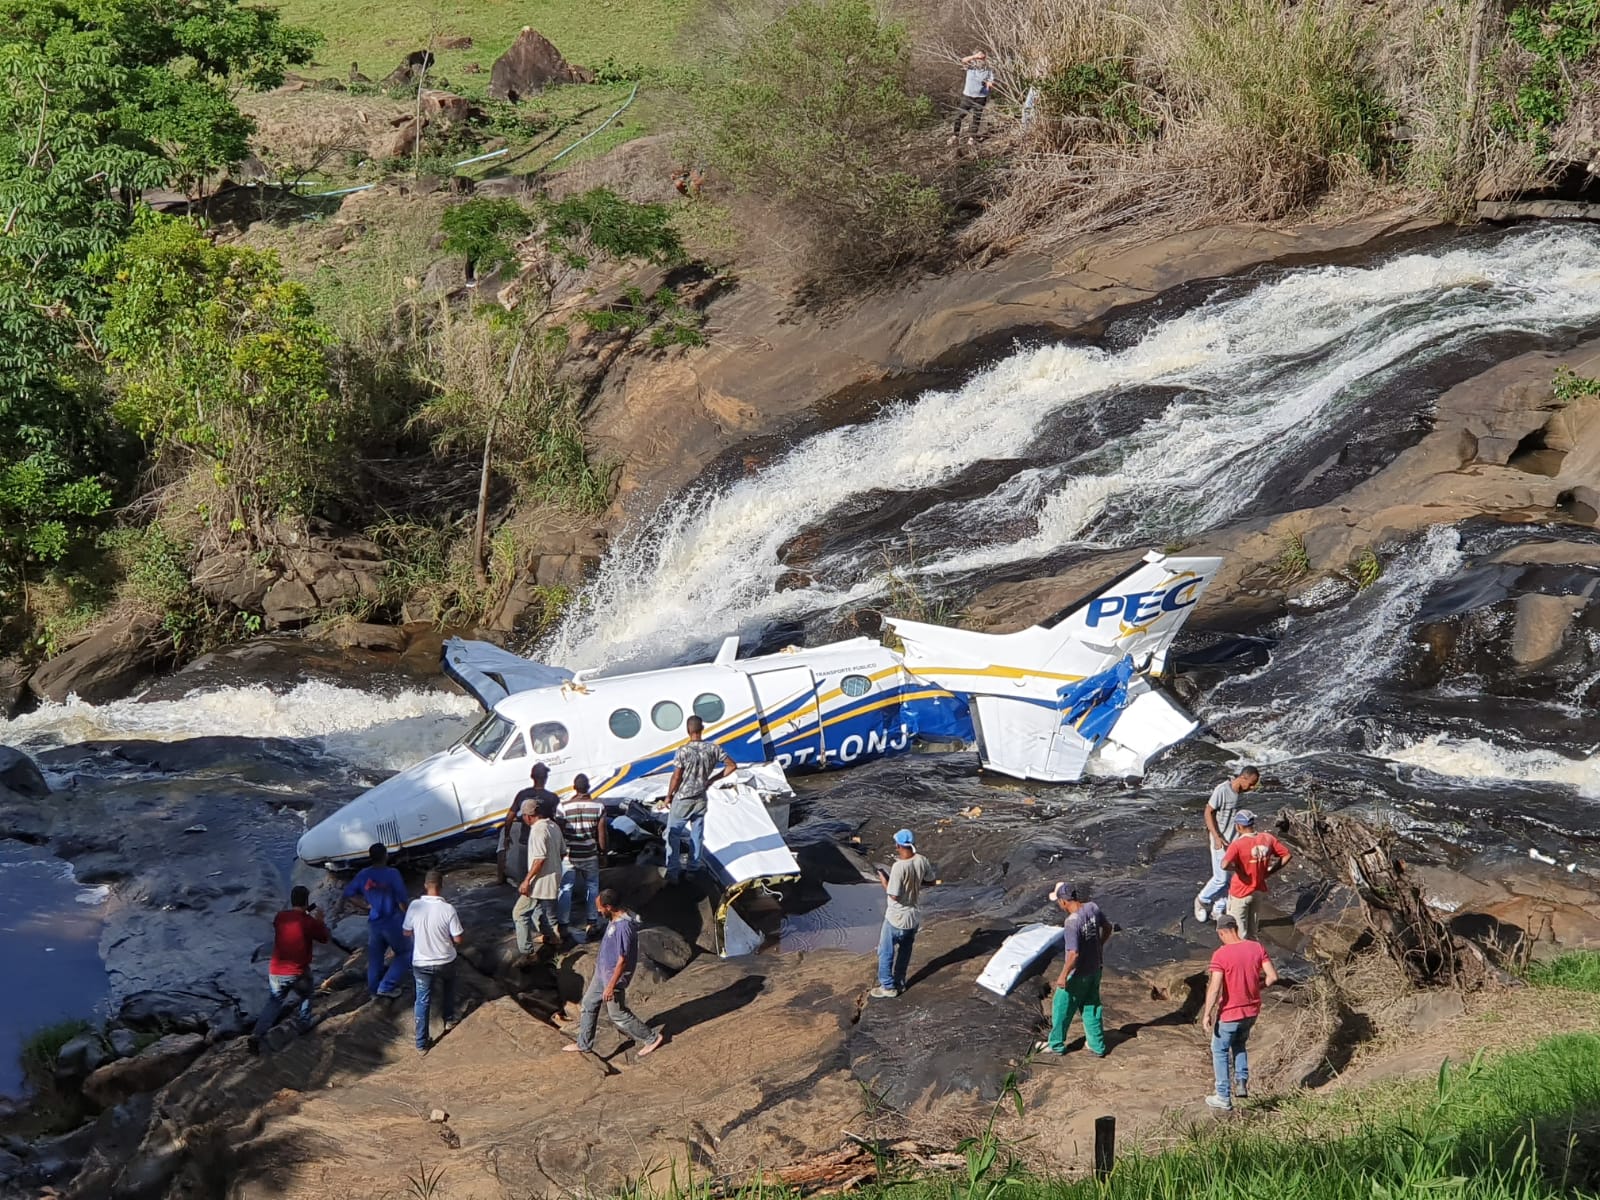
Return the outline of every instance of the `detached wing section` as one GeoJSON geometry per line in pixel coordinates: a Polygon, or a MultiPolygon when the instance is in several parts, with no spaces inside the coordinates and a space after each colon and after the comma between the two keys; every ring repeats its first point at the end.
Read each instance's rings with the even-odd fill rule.
{"type": "Polygon", "coordinates": [[[1019,778],[1069,782],[1085,775],[1140,775],[1150,759],[1194,732],[1200,724],[1160,690],[1151,677],[1163,671],[1172,641],[1222,562],[1219,558],[1176,558],[1154,553],[1095,594],[1073,604],[1044,623],[1009,635],[992,635],[894,619],[887,622],[902,641],[905,666],[915,676],[966,698],[971,706],[980,755],[985,767],[1019,778]]]}
{"type": "Polygon", "coordinates": [[[475,698],[487,711],[510,694],[561,684],[574,678],[572,671],[528,660],[487,642],[450,638],[443,643],[440,666],[445,674],[475,698]]]}

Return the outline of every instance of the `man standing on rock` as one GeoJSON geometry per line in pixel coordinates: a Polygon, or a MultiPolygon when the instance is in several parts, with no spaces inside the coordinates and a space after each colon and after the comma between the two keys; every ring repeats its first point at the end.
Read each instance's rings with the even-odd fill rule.
{"type": "Polygon", "coordinates": [[[1208,1106],[1225,1111],[1231,1110],[1233,1098],[1248,1099],[1248,1038],[1261,1008],[1261,985],[1274,986],[1279,976],[1259,942],[1242,939],[1236,919],[1226,914],[1215,922],[1221,946],[1214,954],[1209,965],[1207,992],[1201,1022],[1211,1036],[1215,1091],[1205,1099],[1208,1106]]]}
{"type": "Polygon", "coordinates": [[[599,932],[597,898],[600,886],[599,874],[607,849],[607,834],[604,805],[590,794],[590,783],[586,774],[577,774],[573,782],[573,794],[559,802],[558,819],[565,840],[567,859],[563,872],[559,902],[559,917],[564,925],[571,922],[578,889],[582,889],[586,926],[586,937],[591,939],[599,932]]]}
{"type": "Polygon", "coordinates": [[[703,720],[697,715],[691,715],[686,722],[687,741],[677,752],[674,769],[667,790],[669,813],[666,834],[666,878],[668,883],[678,883],[681,870],[692,874],[700,870],[702,864],[704,825],[707,808],[707,789],[712,782],[733,775],[737,765],[720,745],[703,740],[703,720]],[[680,855],[686,844],[689,850],[689,861],[680,869],[680,855]],[[712,775],[720,762],[723,768],[719,774],[712,775]]]}
{"type": "Polygon", "coordinates": [[[431,1046],[429,1027],[431,999],[437,990],[446,1033],[455,1025],[455,964],[457,949],[464,939],[464,929],[455,908],[442,898],[442,872],[431,869],[424,878],[424,893],[407,910],[404,921],[404,932],[412,941],[412,967],[415,984],[414,1020],[416,1050],[425,1055],[431,1046]]]}
{"type": "Polygon", "coordinates": [[[1228,914],[1234,917],[1244,938],[1255,941],[1258,933],[1258,902],[1266,894],[1268,877],[1291,862],[1290,850],[1269,831],[1255,832],[1256,816],[1251,810],[1240,809],[1233,818],[1238,832],[1224,856],[1223,867],[1233,873],[1229,887],[1228,914]]]}
{"type": "Polygon", "coordinates": [[[600,913],[608,922],[601,940],[593,974],[582,999],[576,1043],[562,1048],[566,1052],[589,1052],[593,1050],[599,1010],[603,1003],[610,1019],[621,1033],[636,1043],[640,1057],[651,1054],[666,1042],[666,1033],[652,1030],[627,1007],[626,990],[632,979],[638,959],[637,928],[632,915],[623,908],[616,890],[606,888],[599,893],[597,902],[600,913]]]}
{"type": "Polygon", "coordinates": [[[290,907],[275,916],[273,947],[268,969],[270,993],[269,1000],[259,1015],[247,1043],[250,1053],[258,1053],[261,1041],[275,1024],[284,1008],[296,998],[300,1000],[298,1021],[302,1030],[309,1028],[311,1021],[311,1004],[314,987],[311,966],[315,943],[329,943],[330,933],[314,905],[309,904],[309,889],[297,884],[290,892],[290,907]]]}
{"type": "Polygon", "coordinates": [[[902,828],[894,835],[896,860],[888,871],[878,868],[879,879],[886,892],[885,919],[880,933],[878,984],[868,994],[873,998],[895,998],[906,989],[909,963],[920,922],[918,903],[922,885],[933,883],[933,871],[927,859],[916,851],[912,830],[902,828]]]}
{"type": "Polygon", "coordinates": [[[1066,1040],[1074,1014],[1081,1011],[1087,1049],[1097,1057],[1104,1057],[1107,1051],[1104,1039],[1101,988],[1103,969],[1103,948],[1113,934],[1113,925],[1081,887],[1058,881],[1048,897],[1068,914],[1064,924],[1065,961],[1055,984],[1052,1002],[1052,1022],[1048,1040],[1035,1047],[1059,1055],[1066,1053],[1066,1040]]]}
{"type": "Polygon", "coordinates": [[[524,956],[534,950],[534,924],[538,924],[541,945],[559,945],[562,941],[557,905],[560,889],[562,859],[566,852],[563,836],[555,821],[557,803],[554,797],[548,795],[523,812],[527,823],[528,869],[519,886],[519,897],[513,909],[512,917],[519,950],[524,956]]]}
{"type": "Polygon", "coordinates": [[[540,801],[547,798],[553,801],[557,798],[546,787],[550,769],[542,762],[535,762],[530,771],[531,786],[520,791],[514,796],[501,829],[497,865],[497,882],[504,884],[510,879],[519,880],[526,874],[526,823],[523,819],[524,814],[540,801]]]}
{"type": "Polygon", "coordinates": [[[386,1000],[397,994],[400,984],[410,965],[409,945],[403,934],[403,917],[408,901],[408,892],[400,872],[388,865],[388,851],[384,843],[373,843],[369,849],[369,865],[361,869],[345,888],[333,922],[349,900],[359,898],[368,905],[368,991],[386,1000]]]}
{"type": "Polygon", "coordinates": [[[1259,786],[1259,769],[1247,765],[1234,777],[1219,784],[1212,792],[1203,811],[1208,838],[1212,876],[1193,903],[1195,920],[1203,923],[1214,915],[1219,915],[1225,903],[1229,882],[1228,872],[1222,865],[1223,855],[1235,835],[1234,815],[1243,796],[1259,786]]]}

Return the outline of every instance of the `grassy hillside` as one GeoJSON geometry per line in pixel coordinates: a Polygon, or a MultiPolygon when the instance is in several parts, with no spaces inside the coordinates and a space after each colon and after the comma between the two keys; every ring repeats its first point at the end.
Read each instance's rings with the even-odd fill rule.
{"type": "Polygon", "coordinates": [[[671,66],[678,33],[693,0],[527,0],[516,4],[495,0],[282,0],[280,8],[286,20],[318,30],[327,39],[316,57],[321,71],[342,76],[353,61],[374,81],[389,73],[409,52],[428,46],[429,40],[469,35],[474,41],[471,49],[438,51],[438,71],[464,94],[481,94],[488,82],[490,66],[526,24],[545,34],[573,63],[594,67],[609,60],[620,66],[653,68],[671,66]],[[470,62],[482,66],[481,74],[467,74],[461,69],[470,62]]]}

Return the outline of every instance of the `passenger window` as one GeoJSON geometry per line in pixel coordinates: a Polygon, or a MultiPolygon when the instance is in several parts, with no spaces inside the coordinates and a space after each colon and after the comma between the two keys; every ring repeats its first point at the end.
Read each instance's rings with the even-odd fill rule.
{"type": "Polygon", "coordinates": [[[705,693],[696,697],[692,706],[695,714],[708,724],[718,721],[724,716],[725,706],[721,697],[711,693],[705,693]]]}
{"type": "Polygon", "coordinates": [[[657,704],[653,707],[651,715],[653,724],[659,729],[665,731],[671,731],[677,729],[683,722],[683,713],[681,707],[673,702],[665,701],[657,704]]]}
{"type": "Polygon", "coordinates": [[[544,722],[533,726],[529,732],[533,752],[538,755],[553,754],[565,749],[569,740],[568,732],[565,726],[557,722],[544,722]]]}
{"type": "Polygon", "coordinates": [[[844,676],[840,683],[840,689],[845,696],[855,698],[865,695],[872,689],[871,679],[863,675],[853,674],[844,676]]]}
{"type": "Polygon", "coordinates": [[[619,738],[626,739],[634,737],[640,732],[642,725],[641,719],[638,713],[631,709],[624,708],[613,711],[608,722],[611,733],[619,738]]]}
{"type": "Polygon", "coordinates": [[[517,732],[509,741],[506,748],[502,754],[500,761],[506,761],[526,757],[527,753],[526,743],[522,734],[517,732]]]}

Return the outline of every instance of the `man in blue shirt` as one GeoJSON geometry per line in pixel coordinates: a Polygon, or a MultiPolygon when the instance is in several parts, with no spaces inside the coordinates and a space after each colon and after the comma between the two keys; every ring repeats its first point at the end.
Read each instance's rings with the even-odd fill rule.
{"type": "Polygon", "coordinates": [[[1103,1030],[1103,1013],[1100,995],[1104,944],[1112,937],[1113,927],[1095,903],[1088,900],[1085,888],[1062,882],[1055,885],[1048,897],[1068,914],[1064,924],[1065,962],[1054,986],[1051,1030],[1047,1040],[1034,1048],[1064,1055],[1069,1027],[1075,1012],[1082,1011],[1086,1047],[1098,1058],[1106,1054],[1103,1030]]]}
{"type": "Polygon", "coordinates": [[[410,968],[411,951],[403,930],[404,915],[408,901],[407,889],[401,874],[388,864],[388,852],[384,843],[374,843],[369,849],[369,865],[361,869],[343,890],[341,901],[329,923],[334,925],[349,899],[361,899],[367,904],[369,915],[368,951],[368,991],[384,999],[396,995],[402,980],[410,968]],[[385,956],[389,951],[394,956],[385,964],[385,956]]]}
{"type": "Polygon", "coordinates": [[[582,1000],[576,1043],[562,1048],[567,1052],[592,1052],[599,1010],[603,1002],[611,1020],[624,1035],[633,1039],[641,1056],[649,1055],[666,1043],[666,1033],[654,1031],[627,1008],[626,987],[631,981],[637,962],[637,932],[633,916],[622,907],[616,890],[608,888],[598,892],[597,903],[601,916],[608,922],[601,940],[594,972],[582,1000]]]}

